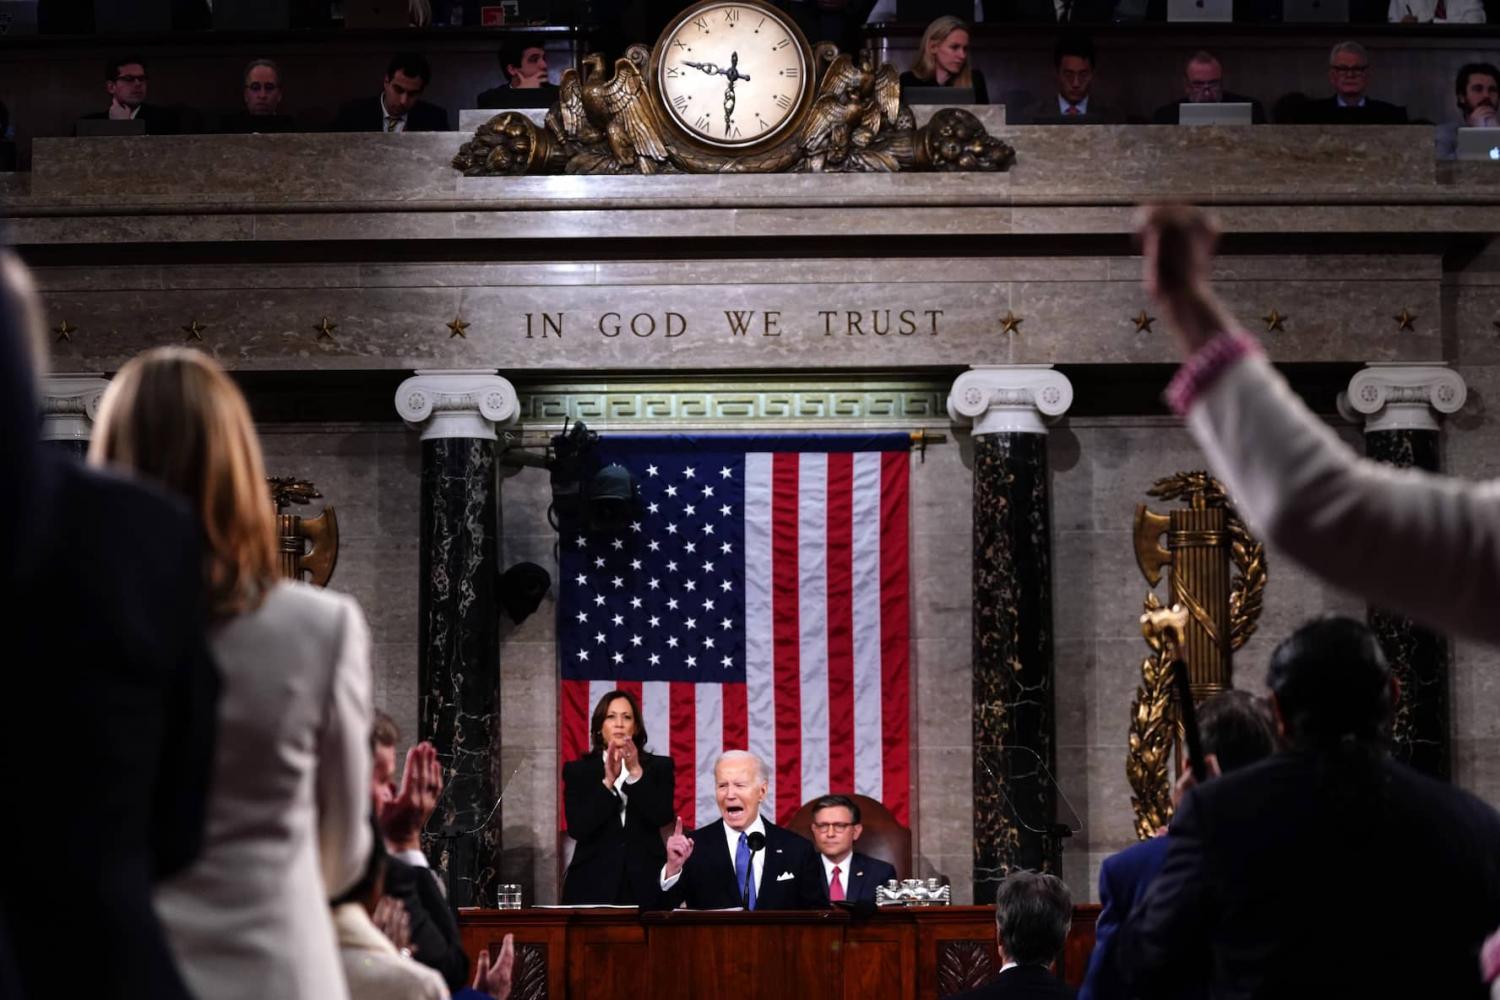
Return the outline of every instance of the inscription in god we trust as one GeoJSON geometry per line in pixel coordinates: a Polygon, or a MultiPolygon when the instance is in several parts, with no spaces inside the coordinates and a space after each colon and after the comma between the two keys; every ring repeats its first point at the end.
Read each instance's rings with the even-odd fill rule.
{"type": "Polygon", "coordinates": [[[564,339],[571,336],[595,336],[607,339],[675,339],[685,336],[719,337],[731,339],[813,337],[823,338],[939,336],[944,310],[887,308],[860,310],[818,310],[789,316],[781,310],[722,310],[722,320],[695,319],[692,323],[685,314],[671,310],[638,312],[608,311],[598,315],[562,312],[524,313],[524,338],[530,340],[564,339]]]}

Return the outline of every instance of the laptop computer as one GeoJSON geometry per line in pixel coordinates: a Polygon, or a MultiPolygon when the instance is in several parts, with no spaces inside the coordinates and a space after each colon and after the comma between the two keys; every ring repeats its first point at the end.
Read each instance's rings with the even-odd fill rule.
{"type": "Polygon", "coordinates": [[[1168,0],[1167,9],[1167,21],[1172,22],[1231,22],[1233,18],[1233,0],[1168,0]]]}
{"type": "Polygon", "coordinates": [[[79,137],[120,136],[146,135],[146,124],[143,120],[135,119],[84,118],[75,122],[75,135],[79,137]]]}
{"type": "Polygon", "coordinates": [[[1500,162],[1500,127],[1482,127],[1478,128],[1462,127],[1457,130],[1456,159],[1463,161],[1493,161],[1500,162]]]}
{"type": "Polygon", "coordinates": [[[1283,0],[1282,21],[1288,23],[1336,24],[1348,23],[1350,19],[1349,0],[1283,0]]]}
{"type": "Polygon", "coordinates": [[[1251,104],[1246,102],[1220,103],[1183,103],[1179,105],[1179,125],[1191,126],[1212,125],[1251,125],[1253,118],[1251,104]]]}
{"type": "Polygon", "coordinates": [[[407,0],[343,0],[344,24],[346,28],[406,28],[409,24],[410,12],[407,0]]]}
{"type": "Polygon", "coordinates": [[[940,86],[927,87],[919,86],[903,87],[902,100],[909,105],[975,105],[975,92],[973,88],[964,88],[940,86]]]}

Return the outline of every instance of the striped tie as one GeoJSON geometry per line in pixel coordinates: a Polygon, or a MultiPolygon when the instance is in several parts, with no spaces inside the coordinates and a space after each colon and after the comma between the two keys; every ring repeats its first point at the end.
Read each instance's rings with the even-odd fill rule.
{"type": "Polygon", "coordinates": [[[386,121],[386,126],[385,131],[389,133],[397,132],[397,128],[400,123],[400,118],[397,116],[387,116],[386,121]]]}

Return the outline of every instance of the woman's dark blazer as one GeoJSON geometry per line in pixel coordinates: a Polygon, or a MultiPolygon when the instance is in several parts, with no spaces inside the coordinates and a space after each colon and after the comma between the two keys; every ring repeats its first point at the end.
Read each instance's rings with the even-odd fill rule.
{"type": "Polygon", "coordinates": [[[619,823],[620,798],[603,786],[604,766],[601,753],[594,753],[563,765],[564,805],[567,831],[577,844],[564,881],[563,904],[649,902],[657,898],[660,870],[667,857],[659,829],[673,820],[674,765],[670,757],[642,752],[640,756],[643,773],[639,781],[627,786],[625,823],[619,823]]]}
{"type": "MultiPolygon", "coordinates": [[[[974,103],[979,104],[989,104],[989,99],[986,82],[981,71],[971,68],[972,86],[974,93],[974,103]]],[[[924,80],[917,77],[910,71],[901,74],[900,80],[902,87],[934,87],[941,86],[931,79],[924,80]]],[[[954,87],[955,83],[951,82],[945,86],[954,87]]]]}

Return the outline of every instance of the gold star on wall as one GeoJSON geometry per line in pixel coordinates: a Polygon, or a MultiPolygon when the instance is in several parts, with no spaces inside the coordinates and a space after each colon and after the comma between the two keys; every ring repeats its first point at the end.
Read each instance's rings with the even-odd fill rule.
{"type": "Polygon", "coordinates": [[[1130,318],[1135,325],[1135,333],[1145,332],[1149,333],[1153,332],[1152,325],[1156,320],[1156,318],[1148,315],[1146,310],[1142,309],[1136,316],[1130,318]]]}
{"type": "Polygon", "coordinates": [[[77,327],[71,325],[68,321],[64,320],[58,327],[53,328],[57,336],[55,342],[71,342],[71,334],[77,331],[77,327]]]}
{"type": "Polygon", "coordinates": [[[1266,324],[1266,332],[1285,332],[1283,324],[1288,317],[1279,313],[1279,311],[1273,308],[1268,314],[1262,317],[1262,321],[1266,324]]]}
{"type": "Polygon", "coordinates": [[[1002,325],[1002,333],[1007,334],[1019,334],[1019,326],[1024,321],[1022,317],[1014,315],[1012,311],[1008,310],[1005,316],[1000,318],[1002,325]]]}
{"type": "Polygon", "coordinates": [[[332,323],[328,316],[323,316],[320,323],[313,327],[317,332],[317,339],[321,340],[325,339],[336,342],[336,338],[333,335],[333,330],[337,329],[337,324],[332,323]]]}
{"type": "Polygon", "coordinates": [[[1392,318],[1398,323],[1398,332],[1403,331],[1414,331],[1414,322],[1418,315],[1413,313],[1407,307],[1403,307],[1402,311],[1392,318]]]}
{"type": "Polygon", "coordinates": [[[187,325],[180,328],[187,334],[187,340],[203,342],[202,332],[209,327],[195,318],[187,325]]]}
{"type": "Polygon", "coordinates": [[[466,330],[469,328],[470,324],[464,321],[460,316],[456,316],[453,321],[445,325],[450,329],[450,339],[457,337],[466,339],[466,330]]]}

